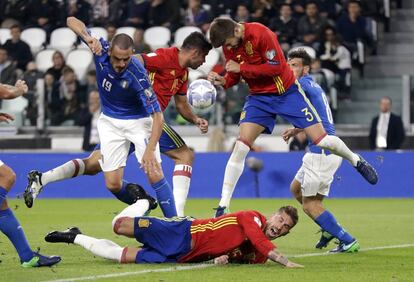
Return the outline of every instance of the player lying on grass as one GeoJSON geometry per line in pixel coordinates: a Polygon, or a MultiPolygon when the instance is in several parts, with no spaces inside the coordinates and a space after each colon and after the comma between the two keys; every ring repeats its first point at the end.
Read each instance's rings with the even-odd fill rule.
{"type": "MultiPolygon", "coordinates": [[[[146,68],[162,111],[164,111],[173,96],[177,110],[185,119],[194,124],[205,134],[208,130],[208,121],[199,117],[193,113],[191,107],[188,103],[186,94],[188,83],[188,68],[197,69],[204,61],[211,47],[204,35],[198,32],[192,32],[184,41],[182,47],[161,48],[150,54],[134,55],[146,68]]],[[[162,133],[159,141],[160,151],[175,162],[173,178],[173,193],[178,216],[184,216],[184,208],[190,186],[194,154],[187,146],[184,141],[172,127],[164,123],[162,133]]],[[[25,202],[28,207],[32,206],[33,202],[45,186],[49,183],[83,175],[95,175],[102,171],[99,162],[101,155],[99,144],[92,153],[86,159],[75,159],[43,173],[35,170],[28,174],[29,181],[24,194],[25,202]]],[[[132,204],[132,198],[117,198],[128,204],[132,204]]],[[[133,153],[135,149],[132,145],[129,154],[133,153]]],[[[128,187],[126,180],[123,184],[128,187]]]]}
{"type": "MultiPolygon", "coordinates": [[[[304,212],[318,224],[322,230],[322,235],[315,247],[321,249],[326,247],[333,238],[337,238],[341,244],[329,252],[357,252],[360,247],[358,241],[340,226],[334,216],[327,210],[323,206],[322,202],[325,196],[328,196],[331,184],[335,173],[341,164],[342,158],[333,154],[329,151],[316,146],[312,141],[309,141],[309,151],[304,156],[302,165],[291,184],[291,192],[302,205],[304,212]]],[[[311,58],[304,49],[299,49],[288,54],[288,64],[299,81],[306,95],[313,105],[320,116],[324,128],[329,135],[335,135],[335,130],[332,115],[325,93],[319,85],[315,82],[309,74],[311,63],[311,58]]],[[[287,130],[283,133],[283,137],[286,142],[298,133],[303,129],[292,128],[287,130]]]]}
{"type": "MultiPolygon", "coordinates": [[[[58,263],[62,259],[57,256],[47,257],[32,251],[27,240],[24,232],[17,219],[14,215],[12,211],[8,206],[7,201],[7,195],[14,185],[16,178],[15,172],[0,160],[0,231],[7,236],[15,248],[18,254],[23,267],[33,267],[50,266],[58,263]]],[[[19,79],[14,86],[4,84],[0,84],[0,99],[13,99],[25,94],[28,90],[26,83],[19,79]]],[[[0,113],[0,122],[8,122],[13,120],[13,117],[6,113],[0,113]]]]}
{"type": "Polygon", "coordinates": [[[111,241],[104,239],[98,239],[82,234],[76,226],[64,231],[53,231],[46,235],[45,240],[52,243],[71,243],[81,246],[97,256],[123,263],[181,263],[209,261],[213,259],[217,263],[224,264],[228,262],[241,263],[264,263],[269,259],[287,267],[303,267],[300,265],[292,262],[278,251],[271,241],[277,238],[288,234],[298,221],[297,210],[291,206],[283,206],[275,213],[267,218],[259,212],[250,210],[231,213],[218,218],[196,219],[185,217],[168,219],[143,216],[149,207],[149,201],[143,198],[125,209],[113,219],[113,228],[115,233],[133,238],[144,245],[140,247],[122,247],[111,241]]]}

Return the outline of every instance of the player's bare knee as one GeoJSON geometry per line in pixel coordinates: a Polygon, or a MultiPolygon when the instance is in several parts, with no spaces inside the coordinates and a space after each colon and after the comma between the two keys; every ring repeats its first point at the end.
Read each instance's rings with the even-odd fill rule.
{"type": "Polygon", "coordinates": [[[6,165],[2,165],[4,166],[1,166],[0,177],[0,185],[7,190],[10,190],[11,188],[14,184],[16,180],[16,175],[14,171],[6,165]]]}
{"type": "Polygon", "coordinates": [[[129,235],[133,234],[134,219],[129,217],[115,217],[112,223],[114,233],[115,233],[119,235],[129,235]]]}
{"type": "Polygon", "coordinates": [[[98,161],[93,159],[91,159],[87,158],[89,159],[83,159],[83,161],[85,165],[85,170],[84,174],[87,175],[95,175],[101,172],[102,170],[98,161]]]}

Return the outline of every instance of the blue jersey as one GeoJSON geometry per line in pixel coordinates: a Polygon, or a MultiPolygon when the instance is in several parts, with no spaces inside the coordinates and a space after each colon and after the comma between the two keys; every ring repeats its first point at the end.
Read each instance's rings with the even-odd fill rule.
{"type": "MultiPolygon", "coordinates": [[[[298,79],[307,97],[311,103],[314,107],[320,118],[323,126],[328,135],[335,135],[335,128],[331,111],[327,98],[323,90],[317,83],[313,81],[312,77],[310,75],[306,75],[298,79]]],[[[315,146],[311,141],[309,146],[315,146]]]]}
{"type": "Polygon", "coordinates": [[[96,75],[98,88],[100,96],[102,112],[107,116],[118,119],[134,119],[146,117],[155,112],[161,112],[156,95],[153,90],[145,69],[136,57],[132,57],[126,69],[122,73],[117,73],[113,68],[110,62],[110,58],[108,54],[109,47],[109,43],[101,38],[100,42],[102,46],[102,51],[101,55],[94,55],[94,60],[96,68],[96,75]]]}

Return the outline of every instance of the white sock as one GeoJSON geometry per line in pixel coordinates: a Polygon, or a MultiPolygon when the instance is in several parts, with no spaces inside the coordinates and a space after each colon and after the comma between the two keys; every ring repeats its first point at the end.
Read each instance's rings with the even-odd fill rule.
{"type": "Polygon", "coordinates": [[[41,180],[41,184],[44,186],[51,182],[53,182],[66,179],[75,177],[83,174],[85,170],[85,165],[82,159],[74,159],[60,166],[48,171],[44,173],[42,173],[41,180]]]}
{"type": "Polygon", "coordinates": [[[124,248],[109,240],[105,239],[98,239],[86,235],[80,234],[75,237],[74,243],[82,247],[91,252],[95,255],[103,258],[116,261],[121,262],[124,248]]]}
{"type": "Polygon", "coordinates": [[[182,164],[175,165],[173,176],[173,192],[177,213],[178,216],[184,216],[184,209],[187,197],[189,190],[191,180],[192,168],[191,166],[182,164]]]}
{"type": "Polygon", "coordinates": [[[360,159],[358,155],[352,152],[342,140],[336,136],[331,135],[327,135],[317,144],[316,145],[324,149],[326,149],[330,151],[334,154],[346,159],[355,167],[360,159]]]}
{"type": "Polygon", "coordinates": [[[147,212],[149,208],[149,204],[148,200],[144,199],[142,199],[137,201],[133,204],[128,206],[116,216],[114,218],[112,222],[112,227],[113,229],[115,224],[118,218],[127,217],[133,218],[137,217],[142,216],[147,212]]]}
{"type": "Polygon", "coordinates": [[[226,166],[223,184],[222,189],[221,199],[219,205],[219,206],[228,208],[230,203],[231,198],[236,185],[244,169],[245,159],[247,155],[250,150],[250,147],[238,140],[235,144],[233,151],[226,166]]]}

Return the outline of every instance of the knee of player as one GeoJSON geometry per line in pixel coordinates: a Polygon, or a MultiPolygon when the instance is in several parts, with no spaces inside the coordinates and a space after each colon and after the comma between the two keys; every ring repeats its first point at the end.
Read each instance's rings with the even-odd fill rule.
{"type": "Polygon", "coordinates": [[[101,172],[102,170],[98,161],[88,160],[90,159],[84,159],[85,167],[85,175],[95,175],[101,172]]]}
{"type": "Polygon", "coordinates": [[[7,190],[13,186],[16,180],[16,175],[14,171],[12,169],[5,165],[3,165],[1,174],[0,174],[4,188],[7,190]]]}
{"type": "Polygon", "coordinates": [[[133,227],[134,223],[133,222],[133,218],[127,217],[115,217],[112,222],[113,232],[119,235],[126,235],[131,233],[130,231],[132,230],[133,232],[133,227]]]}

